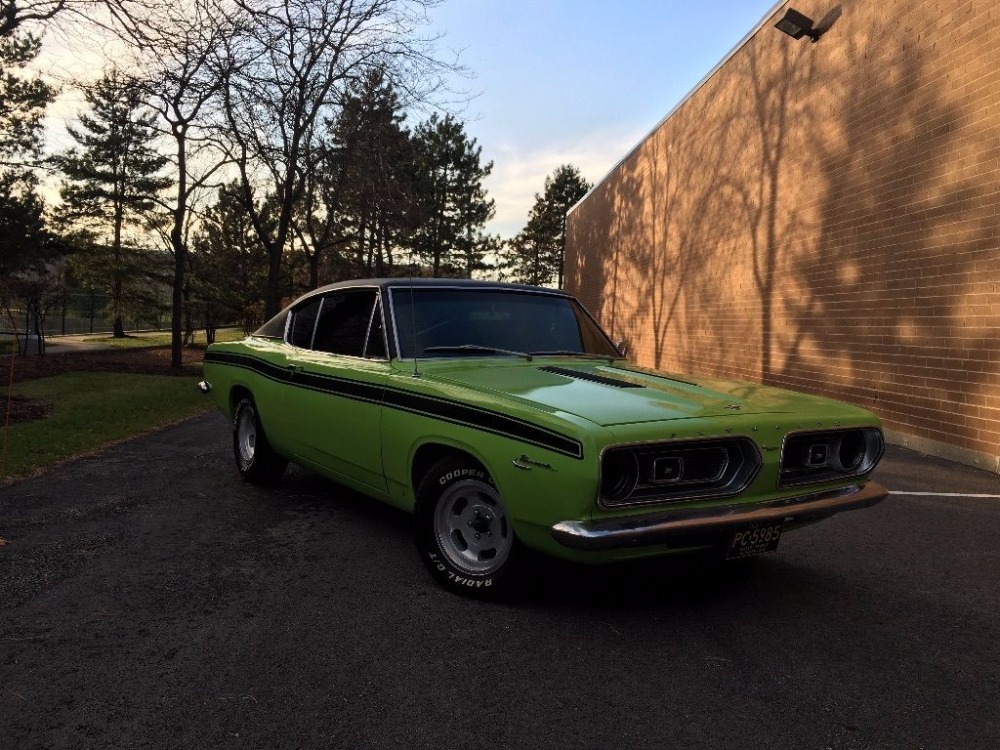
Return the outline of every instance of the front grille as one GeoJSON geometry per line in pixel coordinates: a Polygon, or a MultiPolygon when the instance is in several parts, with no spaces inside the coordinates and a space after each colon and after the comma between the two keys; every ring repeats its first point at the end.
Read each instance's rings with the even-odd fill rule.
{"type": "Polygon", "coordinates": [[[755,444],[747,438],[721,438],[715,439],[678,441],[609,448],[603,453],[600,504],[605,507],[615,507],[722,497],[738,494],[750,483],[760,469],[761,459],[755,444]]]}
{"type": "Polygon", "coordinates": [[[716,481],[723,475],[728,463],[728,452],[720,446],[709,446],[711,447],[694,448],[683,451],[681,455],[683,462],[683,482],[697,482],[716,481]]]}
{"type": "Polygon", "coordinates": [[[790,434],[786,436],[782,449],[779,485],[783,487],[832,481],[861,476],[872,471],[882,456],[884,445],[881,433],[877,428],[856,428],[858,429],[833,430],[790,434]]]}

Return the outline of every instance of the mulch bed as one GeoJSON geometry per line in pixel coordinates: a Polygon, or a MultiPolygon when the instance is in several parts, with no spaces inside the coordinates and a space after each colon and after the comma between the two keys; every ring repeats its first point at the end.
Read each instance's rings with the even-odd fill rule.
{"type": "Polygon", "coordinates": [[[20,396],[12,396],[8,398],[0,398],[0,425],[43,419],[51,413],[53,407],[47,402],[20,396]]]}
{"type": "Polygon", "coordinates": [[[0,357],[0,383],[5,385],[10,381],[13,356],[13,383],[22,382],[72,372],[115,372],[119,373],[169,375],[190,377],[199,374],[205,347],[186,347],[183,352],[183,366],[179,371],[171,368],[171,347],[152,348],[96,351],[91,353],[71,353],[22,356],[12,355],[0,357]]]}

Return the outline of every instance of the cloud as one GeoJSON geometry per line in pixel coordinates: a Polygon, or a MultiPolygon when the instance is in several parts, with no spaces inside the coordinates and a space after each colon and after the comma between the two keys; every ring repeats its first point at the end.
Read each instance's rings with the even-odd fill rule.
{"type": "Polygon", "coordinates": [[[604,129],[556,143],[546,143],[533,147],[506,143],[489,155],[484,147],[484,158],[494,160],[494,171],[483,183],[496,205],[496,216],[487,226],[488,231],[506,237],[512,236],[522,229],[535,200],[535,194],[543,191],[545,178],[551,175],[559,165],[568,164],[577,167],[588,182],[595,183],[604,177],[641,139],[648,128],[622,125],[611,129],[604,129]]]}

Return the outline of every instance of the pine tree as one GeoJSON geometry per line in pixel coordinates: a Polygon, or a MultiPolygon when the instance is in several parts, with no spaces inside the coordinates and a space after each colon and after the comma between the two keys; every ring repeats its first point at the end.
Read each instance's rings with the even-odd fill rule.
{"type": "Polygon", "coordinates": [[[157,175],[168,161],[153,148],[155,115],[145,104],[140,90],[133,80],[117,71],[111,71],[84,93],[91,113],[79,115],[80,127],[67,129],[79,146],[57,157],[56,162],[67,179],[61,190],[68,220],[84,231],[94,242],[82,272],[107,286],[110,294],[115,337],[124,337],[124,317],[127,288],[138,272],[135,262],[135,238],[126,238],[126,229],[148,227],[153,220],[158,193],[170,185],[170,180],[157,175]]]}
{"type": "Polygon", "coordinates": [[[591,186],[572,165],[562,165],[545,179],[543,195],[535,194],[535,201],[525,228],[508,244],[505,256],[506,266],[512,280],[537,285],[551,284],[554,279],[558,287],[562,286],[567,211],[588,192],[591,186]]]}
{"type": "Polygon", "coordinates": [[[6,277],[18,270],[43,265],[49,256],[50,236],[46,230],[43,215],[44,205],[36,192],[37,178],[32,168],[40,156],[43,132],[43,118],[46,106],[54,97],[55,91],[45,81],[25,75],[25,67],[36,58],[40,50],[40,39],[28,34],[14,34],[0,38],[0,276],[6,277]]]}
{"type": "Polygon", "coordinates": [[[328,265],[334,273],[357,275],[390,275],[394,264],[394,252],[412,224],[414,194],[411,177],[412,150],[410,134],[404,125],[405,117],[397,94],[381,69],[374,69],[349,91],[336,119],[331,123],[324,156],[315,172],[315,187],[311,183],[305,201],[313,206],[306,214],[307,243],[310,247],[310,288],[318,285],[319,254],[336,246],[345,250],[328,265]]]}
{"type": "Polygon", "coordinates": [[[243,205],[242,186],[237,182],[221,187],[218,192],[217,202],[206,211],[189,259],[192,273],[189,278],[189,294],[204,310],[207,318],[232,315],[238,317],[248,334],[262,323],[267,281],[267,252],[261,242],[243,205]]]}
{"type": "MultiPolygon", "coordinates": [[[[46,225],[43,202],[37,192],[38,179],[34,169],[41,155],[44,111],[55,95],[54,89],[41,80],[26,73],[26,67],[40,54],[40,40],[33,35],[16,32],[11,26],[0,38],[0,303],[5,313],[4,328],[12,324],[16,332],[20,327],[14,315],[25,314],[25,332],[35,334],[39,354],[44,352],[43,320],[48,309],[62,299],[64,290],[63,277],[53,263],[61,248],[46,225]]],[[[22,352],[28,353],[28,339],[26,335],[22,352]]]]}
{"type": "Polygon", "coordinates": [[[462,123],[449,115],[441,120],[436,114],[416,128],[413,136],[415,181],[419,206],[419,223],[411,242],[413,252],[420,261],[431,266],[433,277],[443,273],[469,275],[481,260],[484,244],[482,235],[485,224],[495,214],[494,201],[487,196],[481,182],[492,172],[493,163],[481,163],[481,148],[467,136],[462,123]]]}

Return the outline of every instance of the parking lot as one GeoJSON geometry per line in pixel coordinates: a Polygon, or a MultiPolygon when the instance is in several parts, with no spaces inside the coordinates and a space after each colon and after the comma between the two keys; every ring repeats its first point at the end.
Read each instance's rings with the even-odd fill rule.
{"type": "Polygon", "coordinates": [[[883,504],[789,534],[774,554],[726,565],[697,557],[605,568],[585,568],[540,561],[521,595],[499,605],[463,599],[440,590],[429,578],[412,548],[408,517],[295,468],[277,488],[263,489],[240,482],[232,466],[228,426],[222,415],[210,414],[62,466],[49,475],[0,489],[0,748],[175,747],[324,748],[967,748],[996,746],[1000,738],[1000,583],[1000,479],[994,475],[891,447],[876,477],[894,492],[883,504]]]}

